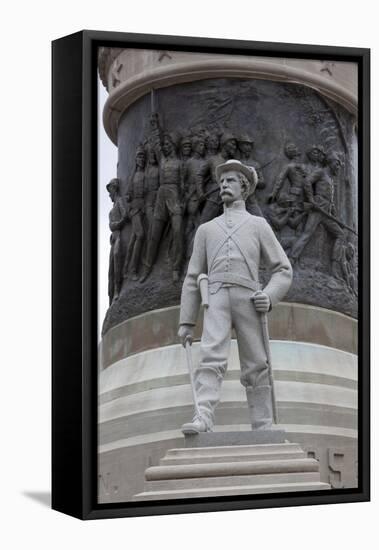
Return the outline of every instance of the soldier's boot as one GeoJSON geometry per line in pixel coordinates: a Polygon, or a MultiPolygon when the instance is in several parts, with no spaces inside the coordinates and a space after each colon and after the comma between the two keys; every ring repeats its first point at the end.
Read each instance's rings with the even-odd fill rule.
{"type": "Polygon", "coordinates": [[[196,381],[195,383],[196,393],[200,415],[196,414],[191,422],[183,424],[182,431],[185,434],[193,434],[203,432],[209,432],[213,431],[214,419],[214,411],[219,401],[221,385],[223,377],[218,371],[218,369],[208,368],[198,368],[195,374],[196,381]]]}
{"type": "Polygon", "coordinates": [[[203,417],[200,417],[196,415],[193,419],[192,422],[186,423],[182,425],[182,433],[186,435],[191,435],[206,432],[212,431],[212,430],[208,425],[203,417]]]}
{"type": "Polygon", "coordinates": [[[271,385],[263,385],[254,387],[250,386],[246,387],[246,393],[250,416],[252,429],[271,429],[273,420],[272,395],[271,385]]]}

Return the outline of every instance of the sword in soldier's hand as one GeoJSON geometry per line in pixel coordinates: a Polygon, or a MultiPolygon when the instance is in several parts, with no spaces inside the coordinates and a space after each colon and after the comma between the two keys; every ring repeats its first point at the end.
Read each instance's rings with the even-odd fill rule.
{"type": "MultiPolygon", "coordinates": [[[[192,353],[191,347],[192,343],[192,338],[188,335],[185,340],[184,345],[186,353],[187,366],[190,378],[190,382],[193,398],[196,415],[201,419],[201,414],[198,403],[195,385],[194,375],[194,371],[192,353]]],[[[205,309],[209,306],[208,297],[208,276],[205,274],[200,274],[197,280],[197,282],[201,295],[202,305],[205,309]]]]}
{"type": "Polygon", "coordinates": [[[185,346],[187,365],[188,370],[190,379],[190,383],[193,397],[195,411],[197,416],[201,419],[201,415],[198,403],[195,386],[194,375],[194,369],[193,364],[191,347],[192,343],[192,338],[186,336],[185,342],[185,346]]]}
{"type": "MultiPolygon", "coordinates": [[[[258,312],[260,318],[265,349],[267,358],[269,375],[270,385],[271,387],[272,405],[274,424],[279,424],[279,420],[275,395],[275,391],[272,362],[270,346],[268,325],[267,312],[258,312]]],[[[252,299],[253,299],[263,292],[259,290],[253,294],[252,299]]]]}

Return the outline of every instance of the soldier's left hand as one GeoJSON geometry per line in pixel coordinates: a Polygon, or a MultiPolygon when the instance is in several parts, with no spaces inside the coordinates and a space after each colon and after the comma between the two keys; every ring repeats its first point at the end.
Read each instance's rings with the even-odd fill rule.
{"type": "Polygon", "coordinates": [[[269,311],[271,303],[268,295],[261,291],[258,291],[253,294],[252,298],[256,311],[260,313],[265,313],[269,311]]]}

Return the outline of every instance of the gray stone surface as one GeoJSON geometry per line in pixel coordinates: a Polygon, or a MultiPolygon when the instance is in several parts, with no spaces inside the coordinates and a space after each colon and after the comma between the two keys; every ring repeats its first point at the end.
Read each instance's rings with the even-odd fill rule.
{"type": "MultiPolygon", "coordinates": [[[[272,314],[268,316],[270,338],[277,340],[286,340],[313,343],[357,354],[357,320],[330,310],[299,304],[281,303],[274,307],[272,314]]],[[[114,327],[104,335],[99,352],[101,356],[101,368],[103,369],[124,358],[144,351],[171,345],[179,342],[177,335],[177,328],[179,320],[179,306],[148,312],[127,320],[114,327]]],[[[198,341],[202,331],[202,318],[199,318],[194,337],[198,341]]]]}
{"type": "MultiPolygon", "coordinates": [[[[342,158],[345,165],[334,181],[335,203],[339,217],[350,226],[356,223],[357,193],[357,159],[355,117],[327,98],[339,96],[323,95],[302,85],[248,79],[248,72],[241,78],[209,79],[209,74],[200,82],[178,84],[173,69],[171,79],[164,82],[172,86],[155,92],[155,105],[161,116],[163,127],[171,132],[188,130],[193,122],[201,121],[202,111],[212,113],[212,104],[221,106],[220,114],[230,114],[227,124],[232,133],[245,133],[254,140],[253,158],[262,168],[265,185],[258,193],[259,207],[287,247],[294,235],[287,222],[282,226],[281,211],[268,201],[278,179],[289,163],[285,150],[285,143],[294,142],[300,153],[298,163],[308,165],[306,151],[310,145],[322,143],[342,158]]],[[[158,369],[152,379],[134,380],[109,391],[103,398],[116,412],[99,426],[102,449],[99,455],[99,502],[120,502],[130,500],[133,494],[143,491],[143,470],[152,465],[157,465],[167,449],[183,443],[174,428],[188,417],[189,405],[164,409],[159,387],[186,384],[180,376],[172,377],[167,371],[162,378],[158,368],[164,363],[151,356],[158,369]],[[130,415],[129,405],[122,397],[136,393],[149,408],[130,415]],[[155,388],[158,398],[153,398],[147,390],[155,388]]],[[[320,223],[303,250],[294,272],[294,284],[289,297],[291,304],[279,304],[270,318],[270,334],[272,338],[319,344],[357,353],[356,298],[354,291],[356,266],[355,242],[353,235],[342,248],[336,275],[331,272],[333,241],[320,223]]],[[[336,488],[357,486],[356,408],[347,400],[342,386],[356,389],[356,380],[350,380],[344,365],[335,357],[333,361],[333,378],[324,376],[322,367],[298,373],[281,369],[278,380],[292,380],[283,389],[279,410],[281,423],[286,424],[288,439],[302,443],[307,456],[319,460],[322,480],[336,488]],[[328,395],[326,406],[322,394],[328,395]]],[[[168,226],[163,233],[158,256],[150,277],[142,284],[129,277],[123,284],[121,298],[112,304],[104,323],[101,368],[114,367],[115,362],[137,353],[176,343],[177,307],[170,309],[164,319],[156,309],[179,304],[181,283],[172,284],[172,232],[168,226]]],[[[112,138],[118,144],[120,161],[118,171],[122,196],[126,194],[133,168],[134,153],[147,128],[151,111],[148,80],[150,71],[179,62],[184,69],[182,53],[164,52],[147,52],[153,62],[145,66],[146,51],[125,52],[125,59],[117,49],[107,60],[100,63],[101,71],[113,96],[108,104],[108,113],[117,123],[112,122],[112,138]],[[140,72],[146,80],[143,92],[125,102],[117,92],[126,85],[126,80],[140,72]]],[[[354,64],[339,64],[310,60],[285,60],[274,61],[295,67],[300,63],[308,75],[298,73],[296,81],[310,84],[314,89],[323,90],[313,77],[322,76],[331,92],[335,76],[342,89],[354,90],[354,64]],[[345,83],[345,73],[350,75],[345,83]]],[[[227,402],[218,409],[217,422],[230,429],[248,429],[247,416],[239,397],[233,402],[227,402]]],[[[301,490],[318,486],[318,482],[292,480],[291,487],[286,489],[268,481],[259,486],[248,485],[223,487],[224,494],[301,490]]],[[[130,219],[122,229],[115,266],[117,272],[133,235],[133,225],[130,219]]],[[[219,488],[197,488],[179,489],[180,496],[211,496],[219,494],[219,488]]],[[[146,236],[150,224],[151,208],[144,218],[146,236]]],[[[208,455],[203,462],[223,462],[223,457],[213,458],[208,455]]],[[[288,177],[280,189],[292,186],[288,177]]],[[[243,462],[245,457],[233,455],[233,460],[243,462]]],[[[283,66],[284,74],[291,74],[291,67],[283,66]]],[[[150,362],[144,356],[137,366],[150,362]]],[[[182,464],[188,464],[188,457],[181,456],[182,464]]],[[[289,364],[285,354],[278,359],[289,364]]],[[[199,338],[202,329],[200,325],[195,336],[199,338]]],[[[162,489],[160,493],[164,499],[167,491],[162,489]]],[[[143,244],[142,260],[147,252],[143,244]]],[[[143,498],[157,498],[156,493],[143,498]]],[[[134,372],[139,377],[140,367],[134,372]]]]}
{"type": "Polygon", "coordinates": [[[302,492],[325,490],[330,489],[327,484],[316,481],[294,481],[294,477],[290,483],[278,483],[278,478],[271,484],[269,479],[265,479],[264,483],[260,485],[248,485],[246,478],[244,486],[227,486],[220,489],[219,487],[211,488],[192,488],[157,490],[147,491],[134,496],[133,501],[142,501],[187,498],[206,497],[229,496],[249,495],[260,494],[302,492]]]}
{"type": "Polygon", "coordinates": [[[253,430],[244,432],[240,431],[230,432],[220,432],[202,433],[195,435],[185,435],[185,447],[195,448],[202,447],[227,446],[236,445],[254,445],[272,443],[285,443],[285,431],[280,429],[270,429],[268,430],[253,430]]]}
{"type": "Polygon", "coordinates": [[[320,482],[319,464],[317,460],[308,458],[298,445],[287,443],[273,445],[217,446],[212,447],[177,449],[169,450],[159,466],[148,468],[145,473],[146,484],[145,491],[136,495],[135,500],[166,498],[183,498],[187,496],[204,496],[230,494],[239,494],[238,489],[246,493],[269,493],[286,490],[290,491],[301,490],[318,490],[329,489],[330,485],[320,482]]]}
{"type": "MultiPolygon", "coordinates": [[[[280,204],[267,202],[278,179],[288,165],[284,146],[291,141],[299,148],[299,161],[309,172],[314,169],[306,154],[312,145],[321,143],[327,150],[336,154],[343,164],[339,174],[333,177],[334,199],[337,217],[349,226],[356,227],[356,151],[355,118],[340,106],[324,98],[316,92],[300,85],[255,80],[216,79],[171,86],[156,93],[156,107],[167,131],[183,135],[189,132],[197,133],[201,128],[211,132],[229,130],[237,139],[245,133],[254,140],[254,162],[260,165],[266,185],[257,192],[257,203],[263,215],[269,220],[290,209],[283,197],[291,194],[290,180],[284,181],[281,191],[280,204]],[[217,128],[212,118],[215,113],[219,115],[217,128]]],[[[291,301],[316,305],[356,316],[356,239],[353,233],[344,230],[344,245],[337,247],[340,253],[333,271],[331,266],[335,235],[316,222],[307,229],[308,241],[295,268],[294,283],[288,297],[291,301]]],[[[151,274],[142,284],[137,281],[129,280],[124,284],[120,299],[110,307],[103,326],[103,334],[119,323],[142,312],[179,303],[181,283],[172,284],[173,257],[173,235],[176,243],[178,236],[167,226],[162,232],[158,253],[151,274]]],[[[150,130],[149,121],[151,110],[150,97],[146,95],[134,103],[122,117],[118,129],[119,163],[118,174],[121,184],[121,193],[126,195],[133,170],[133,159],[139,143],[144,141],[150,130]]],[[[272,222],[282,244],[290,249],[298,237],[307,216],[306,211],[299,226],[294,212],[283,225],[272,222]]],[[[133,231],[131,222],[126,224],[121,237],[125,255],[133,231]]],[[[184,232],[195,214],[183,209],[183,225],[184,232]]],[[[195,207],[201,211],[204,203],[197,202],[195,207]]],[[[187,263],[183,257],[182,275],[187,263]]],[[[182,245],[190,246],[190,240],[182,245]]],[[[147,255],[144,249],[142,258],[147,255]]],[[[261,276],[264,281],[264,271],[261,276]]]]}
{"type": "MultiPolygon", "coordinates": [[[[100,503],[121,502],[132,501],[133,495],[146,491],[146,483],[143,475],[147,467],[164,463],[166,459],[172,463],[193,463],[197,461],[215,463],[215,457],[212,448],[200,449],[193,449],[190,458],[187,454],[187,449],[179,447],[185,444],[178,431],[177,438],[116,448],[99,454],[99,489],[98,498],[100,503]],[[173,462],[170,451],[175,452],[176,456],[173,462]],[[200,454],[199,458],[196,453],[200,454]]],[[[322,483],[329,484],[334,488],[352,488],[357,487],[357,447],[356,442],[348,438],[332,436],[325,436],[314,433],[287,433],[289,440],[299,442],[301,445],[287,446],[285,453],[276,449],[278,458],[286,458],[286,453],[290,454],[287,458],[311,457],[319,460],[321,479],[322,483]]],[[[234,461],[238,459],[245,460],[247,453],[250,461],[254,459],[244,445],[242,452],[242,447],[228,451],[228,447],[223,447],[219,449],[217,461],[229,460],[232,456],[234,461]]],[[[257,491],[270,492],[274,487],[267,486],[256,489],[248,485],[236,488],[224,488],[224,494],[252,494],[257,491]]],[[[209,490],[194,489],[189,491],[188,496],[213,496],[209,490]]],[[[261,453],[257,458],[269,458],[273,454],[262,445],[256,445],[261,453]]],[[[294,484],[287,490],[308,490],[307,486],[294,484]]],[[[275,493],[281,490],[276,484],[275,493]]],[[[216,489],[215,495],[219,494],[216,489]]]]}
{"type": "Polygon", "coordinates": [[[262,443],[258,445],[238,445],[234,444],[229,446],[219,445],[222,449],[217,448],[217,457],[213,447],[193,447],[187,448],[169,449],[164,457],[158,462],[161,465],[199,464],[224,462],[255,461],[270,460],[274,451],[276,459],[282,460],[307,458],[307,454],[298,444],[287,444],[284,448],[282,444],[266,444],[262,443]]]}
{"type": "Polygon", "coordinates": [[[236,78],[254,78],[267,79],[268,74],[272,80],[292,82],[302,82],[339,102],[352,112],[356,113],[358,102],[358,65],[354,63],[321,60],[282,58],[273,57],[202,53],[194,52],[109,48],[99,48],[99,73],[104,85],[111,94],[109,103],[106,107],[104,115],[105,128],[112,140],[117,144],[117,128],[121,113],[140,97],[152,89],[156,89],[180,82],[184,82],[207,79],[214,76],[232,76],[236,78]]]}

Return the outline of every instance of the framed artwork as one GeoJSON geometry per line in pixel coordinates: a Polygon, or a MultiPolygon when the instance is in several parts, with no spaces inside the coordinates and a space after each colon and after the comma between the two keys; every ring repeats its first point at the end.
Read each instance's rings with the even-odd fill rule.
{"type": "Polygon", "coordinates": [[[85,31],[53,41],[53,449],[52,508],[85,519],[362,501],[369,500],[370,469],[369,452],[370,417],[369,338],[369,73],[370,53],[368,49],[85,31]]]}

